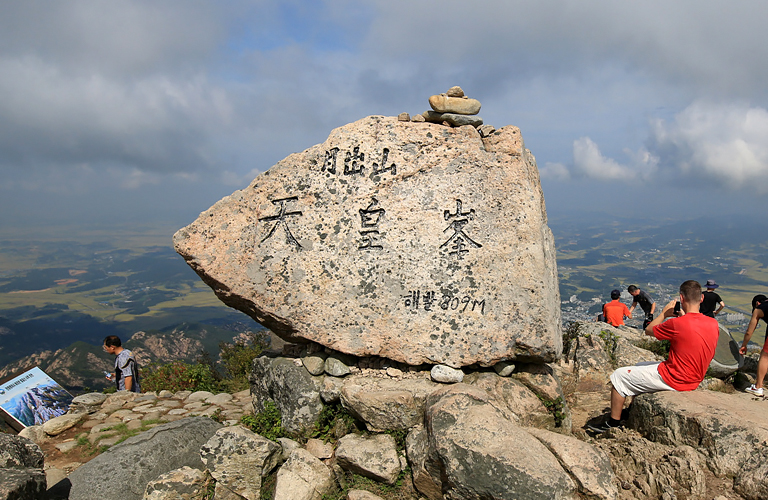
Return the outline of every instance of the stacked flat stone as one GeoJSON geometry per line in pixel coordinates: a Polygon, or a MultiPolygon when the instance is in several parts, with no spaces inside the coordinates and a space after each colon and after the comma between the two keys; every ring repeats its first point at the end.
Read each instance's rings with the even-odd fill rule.
{"type": "MultiPolygon", "coordinates": [[[[215,416],[226,425],[236,425],[242,416],[253,414],[250,391],[245,390],[234,394],[223,393],[215,395],[206,391],[181,391],[174,393],[168,391],[152,392],[140,394],[122,391],[109,395],[94,393],[78,396],[74,401],[73,410],[66,414],[52,419],[40,426],[29,426],[19,434],[37,443],[49,441],[66,430],[77,427],[84,432],[77,437],[84,436],[93,444],[112,446],[121,438],[111,430],[116,424],[125,423],[129,429],[139,429],[145,422],[154,421],[169,422],[196,416],[215,416]]],[[[54,445],[62,452],[66,452],[78,446],[78,439],[71,438],[54,445]]]]}
{"type": "Polygon", "coordinates": [[[425,111],[422,115],[426,121],[434,123],[444,123],[455,127],[467,125],[471,125],[477,128],[483,124],[483,120],[478,115],[481,107],[481,103],[475,99],[468,98],[461,87],[456,86],[449,88],[448,92],[431,96],[429,102],[432,110],[425,111]]]}

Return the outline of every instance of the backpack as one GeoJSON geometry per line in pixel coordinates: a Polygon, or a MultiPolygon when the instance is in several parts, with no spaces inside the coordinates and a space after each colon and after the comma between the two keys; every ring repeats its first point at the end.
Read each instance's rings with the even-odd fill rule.
{"type": "MultiPolygon", "coordinates": [[[[139,371],[139,367],[132,353],[127,359],[126,365],[130,365],[132,379],[133,379],[132,387],[124,389],[130,391],[135,387],[136,391],[133,392],[141,392],[140,386],[139,371]]],[[[115,369],[115,381],[116,387],[119,391],[119,383],[122,376],[122,372],[120,368],[123,368],[125,365],[119,368],[117,366],[115,369]]]]}

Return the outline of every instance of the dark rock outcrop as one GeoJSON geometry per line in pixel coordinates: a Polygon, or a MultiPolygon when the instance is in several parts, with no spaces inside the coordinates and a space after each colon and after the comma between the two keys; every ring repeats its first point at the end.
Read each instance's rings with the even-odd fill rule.
{"type": "Polygon", "coordinates": [[[0,500],[38,500],[46,490],[46,477],[43,471],[44,457],[42,450],[34,443],[27,438],[0,433],[0,500]]]}
{"type": "Polygon", "coordinates": [[[129,500],[142,498],[147,484],[161,475],[184,466],[202,470],[204,466],[200,456],[200,449],[222,425],[209,418],[201,417],[192,417],[161,425],[124,441],[75,470],[69,477],[71,483],[70,500],[129,500]]]}

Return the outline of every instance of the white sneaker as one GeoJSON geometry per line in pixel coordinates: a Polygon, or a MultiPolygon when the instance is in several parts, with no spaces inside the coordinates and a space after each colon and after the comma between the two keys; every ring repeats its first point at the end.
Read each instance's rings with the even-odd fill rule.
{"type": "Polygon", "coordinates": [[[754,384],[753,383],[749,388],[745,389],[746,392],[753,394],[757,396],[763,396],[763,388],[756,388],[754,384]]]}

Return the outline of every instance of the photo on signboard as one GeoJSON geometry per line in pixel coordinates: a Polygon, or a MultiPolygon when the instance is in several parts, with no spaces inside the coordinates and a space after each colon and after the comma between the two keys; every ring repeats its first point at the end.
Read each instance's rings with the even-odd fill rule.
{"type": "Polygon", "coordinates": [[[67,412],[72,401],[73,396],[39,368],[35,367],[9,380],[0,383],[0,408],[6,420],[10,425],[18,430],[34,425],[41,425],[52,418],[63,415],[67,412]]]}

